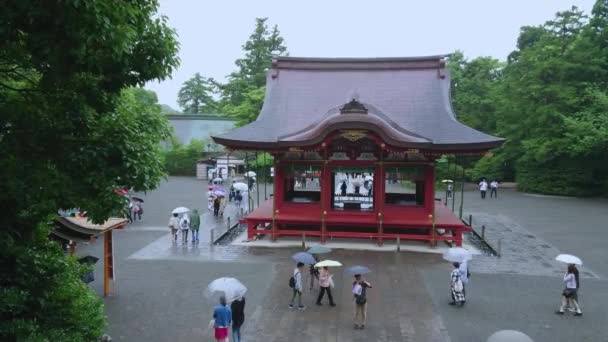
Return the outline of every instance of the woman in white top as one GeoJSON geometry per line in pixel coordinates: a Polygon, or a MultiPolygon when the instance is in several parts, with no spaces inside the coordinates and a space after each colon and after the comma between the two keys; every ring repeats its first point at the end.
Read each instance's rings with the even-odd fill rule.
{"type": "Polygon", "coordinates": [[[575,316],[581,316],[582,312],[578,304],[577,299],[577,289],[578,289],[576,273],[576,269],[574,265],[569,265],[566,273],[563,279],[565,284],[565,288],[562,293],[561,300],[561,304],[560,309],[555,313],[560,314],[564,314],[564,310],[569,301],[573,307],[574,305],[575,312],[575,316]]]}

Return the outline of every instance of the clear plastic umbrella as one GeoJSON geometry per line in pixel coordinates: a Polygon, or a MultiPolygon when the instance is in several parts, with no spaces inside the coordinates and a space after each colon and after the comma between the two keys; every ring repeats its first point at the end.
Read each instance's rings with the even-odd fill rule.
{"type": "Polygon", "coordinates": [[[450,248],[443,253],[443,258],[448,261],[453,262],[463,262],[468,261],[472,259],[472,254],[467,250],[461,247],[452,247],[454,248],[450,248]]]}
{"type": "Polygon", "coordinates": [[[172,214],[181,214],[186,213],[190,211],[191,210],[185,207],[176,207],[172,212],[172,214]]]}
{"type": "Polygon", "coordinates": [[[368,267],[359,265],[357,265],[355,266],[349,267],[347,270],[348,273],[352,275],[362,275],[366,274],[371,273],[371,271],[368,267]]]}
{"type": "Polygon", "coordinates": [[[324,261],[319,262],[314,265],[314,267],[318,268],[319,267],[338,267],[343,265],[340,262],[332,260],[322,260],[324,261]]]}
{"type": "Polygon", "coordinates": [[[207,290],[207,296],[211,297],[212,296],[217,293],[223,294],[228,302],[235,300],[235,299],[243,297],[247,291],[247,289],[238,279],[234,278],[227,277],[223,277],[214,280],[208,285],[207,290]]]}
{"type": "Polygon", "coordinates": [[[582,265],[582,260],[579,258],[573,255],[565,254],[561,254],[557,256],[555,260],[568,264],[582,265]]]}
{"type": "Polygon", "coordinates": [[[242,192],[246,192],[249,189],[247,184],[241,182],[237,182],[232,185],[236,192],[236,190],[238,190],[242,192]]]}

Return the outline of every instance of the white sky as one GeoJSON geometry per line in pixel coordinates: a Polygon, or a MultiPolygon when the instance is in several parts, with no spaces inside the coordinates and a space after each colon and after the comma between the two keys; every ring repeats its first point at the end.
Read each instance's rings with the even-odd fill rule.
{"type": "Polygon", "coordinates": [[[160,83],[152,82],[146,87],[157,92],[160,102],[177,109],[176,97],[181,84],[197,72],[223,81],[226,75],[235,70],[234,61],[243,55],[241,47],[253,30],[255,17],[269,17],[269,25],[277,24],[291,56],[312,57],[374,57],[417,56],[447,53],[461,49],[469,59],[479,56],[490,56],[503,60],[514,49],[520,26],[539,25],[553,18],[555,13],[575,5],[589,14],[593,5],[594,0],[442,0],[377,0],[373,1],[353,0],[310,0],[306,1],[250,0],[160,0],[161,5],[160,12],[169,17],[169,24],[176,29],[179,36],[181,65],[173,74],[172,78],[160,83]]]}

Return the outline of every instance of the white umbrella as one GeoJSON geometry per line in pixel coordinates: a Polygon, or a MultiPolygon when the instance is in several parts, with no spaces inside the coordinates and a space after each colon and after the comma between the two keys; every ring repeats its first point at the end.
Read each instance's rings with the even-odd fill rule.
{"type": "Polygon", "coordinates": [[[238,280],[235,278],[223,277],[214,280],[208,285],[207,290],[207,295],[210,296],[217,292],[223,293],[227,301],[230,302],[236,299],[244,296],[248,289],[238,280]]]}
{"type": "Polygon", "coordinates": [[[447,179],[442,180],[443,183],[453,183],[453,180],[447,179]]]}
{"type": "Polygon", "coordinates": [[[365,177],[365,180],[368,181],[373,181],[373,177],[368,175],[368,176],[365,177]]]}
{"type": "Polygon", "coordinates": [[[257,174],[256,173],[252,171],[249,171],[245,173],[245,176],[250,177],[255,177],[257,174]]]}
{"type": "Polygon", "coordinates": [[[340,262],[331,260],[324,260],[320,262],[319,262],[313,266],[317,268],[322,267],[335,267],[342,266],[342,264],[340,262]]]}
{"type": "Polygon", "coordinates": [[[172,212],[172,214],[181,214],[186,213],[190,211],[191,210],[185,207],[176,207],[172,212]]]}
{"type": "Polygon", "coordinates": [[[582,263],[581,259],[573,255],[565,254],[560,254],[554,259],[563,263],[570,264],[582,265],[582,263]]]}
{"type": "Polygon", "coordinates": [[[215,182],[220,183],[224,181],[224,179],[219,177],[218,177],[214,179],[213,178],[213,182],[215,182]]]}
{"type": "Polygon", "coordinates": [[[242,192],[246,192],[249,189],[247,184],[241,182],[237,182],[232,185],[236,192],[236,190],[238,190],[242,192]]]}
{"type": "Polygon", "coordinates": [[[472,259],[472,254],[467,250],[461,247],[452,247],[454,248],[450,248],[443,253],[443,258],[448,261],[453,262],[463,262],[468,261],[472,259]]]}
{"type": "Polygon", "coordinates": [[[208,173],[215,173],[216,171],[216,169],[210,169],[209,168],[208,173]]]}

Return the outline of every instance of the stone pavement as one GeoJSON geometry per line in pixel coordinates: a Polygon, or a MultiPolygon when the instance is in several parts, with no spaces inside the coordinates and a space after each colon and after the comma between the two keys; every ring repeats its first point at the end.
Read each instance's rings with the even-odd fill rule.
{"type": "MultiPolygon", "coordinates": [[[[242,246],[210,246],[205,243],[172,246],[166,226],[169,211],[178,205],[205,208],[205,183],[191,179],[171,177],[159,190],[147,194],[144,220],[114,234],[117,276],[113,296],[105,299],[109,322],[108,333],[117,341],[211,341],[207,328],[214,300],[203,295],[206,284],[219,276],[233,276],[242,280],[248,287],[244,341],[483,341],[496,330],[509,328],[524,331],[538,341],[608,341],[605,331],[608,321],[605,308],[608,304],[608,288],[605,243],[607,235],[606,201],[533,197],[514,192],[502,191],[498,200],[480,201],[476,192],[465,192],[466,210],[474,213],[474,222],[485,222],[494,229],[489,235],[503,233],[503,238],[512,240],[495,265],[480,257],[471,262],[472,276],[468,289],[468,303],[463,309],[447,306],[450,265],[434,254],[335,250],[330,256],[348,265],[363,264],[375,270],[368,277],[375,287],[369,291],[369,317],[367,329],[362,331],[352,329],[352,305],[350,278],[339,269],[335,270],[337,308],[314,306],[314,293],[306,292],[304,300],[308,308],[302,312],[287,310],[290,294],[287,283],[294,265],[289,256],[298,248],[271,249],[242,246]],[[584,317],[558,316],[554,314],[563,285],[559,265],[554,265],[552,259],[557,252],[568,252],[581,256],[586,265],[580,294],[584,317]]],[[[78,254],[101,255],[102,239],[95,243],[81,247],[78,254]]],[[[212,228],[225,223],[204,215],[201,238],[212,228]]],[[[101,294],[101,262],[96,269],[97,280],[90,284],[101,294]]]]}

